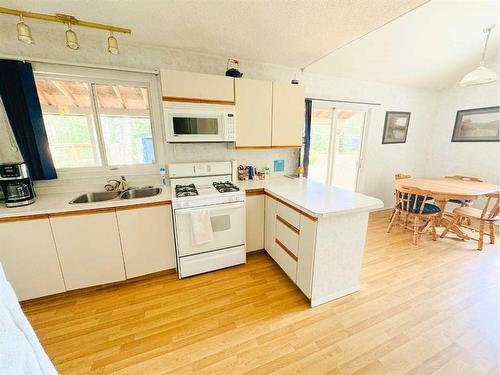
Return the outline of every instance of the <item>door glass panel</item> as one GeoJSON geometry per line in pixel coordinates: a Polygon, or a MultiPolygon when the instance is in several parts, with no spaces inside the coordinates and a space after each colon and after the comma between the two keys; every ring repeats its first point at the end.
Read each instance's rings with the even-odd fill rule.
{"type": "Polygon", "coordinates": [[[362,111],[357,111],[337,110],[336,122],[335,126],[336,132],[333,158],[332,179],[332,185],[353,191],[355,191],[358,172],[359,161],[363,131],[365,120],[366,112],[362,111]]]}
{"type": "Polygon", "coordinates": [[[327,176],[329,160],[329,153],[331,130],[333,111],[330,109],[313,109],[311,121],[310,148],[309,157],[308,178],[325,183],[327,182],[327,176]]]}
{"type": "Polygon", "coordinates": [[[174,134],[179,135],[214,135],[218,134],[218,118],[197,118],[177,117],[173,117],[172,121],[173,121],[174,134]]]}

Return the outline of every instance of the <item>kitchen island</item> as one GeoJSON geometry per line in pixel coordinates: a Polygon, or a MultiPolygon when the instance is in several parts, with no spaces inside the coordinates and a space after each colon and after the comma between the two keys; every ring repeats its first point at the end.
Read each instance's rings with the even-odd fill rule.
{"type": "Polygon", "coordinates": [[[364,251],[369,211],[383,207],[382,200],[305,179],[291,179],[284,177],[261,181],[240,181],[238,186],[247,191],[247,195],[261,193],[265,195],[265,250],[310,300],[313,307],[360,290],[360,275],[364,251]]]}

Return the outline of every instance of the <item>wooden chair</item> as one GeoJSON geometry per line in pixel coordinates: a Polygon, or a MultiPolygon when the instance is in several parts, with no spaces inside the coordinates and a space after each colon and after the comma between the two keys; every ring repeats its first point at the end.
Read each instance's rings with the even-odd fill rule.
{"type": "Polygon", "coordinates": [[[396,188],[395,193],[396,199],[395,212],[387,229],[388,234],[397,220],[399,225],[407,229],[413,230],[413,243],[417,245],[418,238],[425,232],[430,229],[433,241],[436,241],[436,225],[441,209],[437,206],[427,202],[430,192],[418,189],[396,188]],[[401,214],[404,219],[402,224],[400,218],[401,214]],[[413,222],[412,226],[408,225],[409,221],[413,222]]]}
{"type": "MultiPolygon", "coordinates": [[[[397,180],[411,178],[411,175],[409,175],[401,173],[397,173],[396,175],[395,173],[394,179],[397,180]]],[[[389,219],[390,222],[393,218],[396,212],[395,208],[393,208],[391,215],[389,219]]],[[[396,195],[394,195],[394,202],[396,202],[396,195]]]]}
{"type": "MultiPolygon", "coordinates": [[[[485,234],[489,236],[491,245],[495,243],[494,223],[499,217],[500,205],[499,207],[500,193],[487,194],[487,200],[483,210],[467,206],[463,206],[453,210],[453,221],[450,222],[441,235],[441,238],[444,238],[448,232],[452,224],[460,225],[479,233],[478,244],[478,250],[482,250],[483,246],[483,239],[485,234]],[[462,225],[463,219],[475,219],[479,220],[479,229],[474,228],[469,225],[462,225]],[[484,227],[487,222],[489,225],[489,233],[484,233],[484,227]],[[492,202],[491,210],[489,207],[492,202]]],[[[469,237],[469,239],[476,240],[477,239],[469,237]]]]}

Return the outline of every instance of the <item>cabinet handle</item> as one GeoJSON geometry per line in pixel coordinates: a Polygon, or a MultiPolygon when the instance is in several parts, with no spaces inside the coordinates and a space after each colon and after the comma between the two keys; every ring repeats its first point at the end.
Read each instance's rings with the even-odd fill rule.
{"type": "Polygon", "coordinates": [[[281,222],[286,226],[293,231],[298,234],[300,234],[300,230],[290,223],[278,215],[276,215],[276,219],[281,222]]]}
{"type": "Polygon", "coordinates": [[[298,261],[298,257],[291,251],[282,243],[277,239],[275,239],[276,244],[278,244],[287,254],[288,255],[297,262],[298,261]]]}

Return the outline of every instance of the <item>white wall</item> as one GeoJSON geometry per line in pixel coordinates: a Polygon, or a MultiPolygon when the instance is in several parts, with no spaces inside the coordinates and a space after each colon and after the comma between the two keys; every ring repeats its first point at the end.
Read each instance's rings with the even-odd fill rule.
{"type": "Polygon", "coordinates": [[[457,110],[461,110],[495,106],[499,106],[499,86],[496,82],[483,85],[467,87],[459,87],[457,84],[439,93],[438,105],[428,141],[425,174],[429,176],[458,175],[476,176],[485,181],[500,184],[499,172],[500,164],[500,144],[496,142],[451,142],[457,110]]]}
{"type": "MultiPolygon", "coordinates": [[[[393,177],[398,171],[418,176],[424,174],[425,166],[424,148],[428,141],[437,99],[437,93],[430,90],[419,89],[317,75],[305,73],[300,79],[306,87],[307,97],[349,100],[380,103],[382,105],[373,107],[367,135],[365,162],[361,171],[359,187],[360,192],[381,198],[388,207],[392,204],[393,177]],[[407,143],[394,145],[382,145],[382,135],[385,112],[390,110],[411,112],[411,117],[407,143]]],[[[173,49],[128,44],[123,42],[126,37],[120,39],[121,54],[117,57],[107,53],[102,39],[85,38],[81,40],[82,45],[79,51],[71,51],[63,45],[62,32],[48,32],[41,29],[34,33],[35,44],[28,46],[16,41],[15,29],[11,24],[0,25],[0,58],[12,55],[61,60],[72,62],[91,64],[98,64],[147,69],[167,68],[216,74],[224,74],[227,57],[211,56],[173,49]]],[[[224,145],[170,145],[166,144],[165,161],[220,160],[236,159],[243,163],[253,162],[258,166],[271,165],[274,159],[285,159],[288,173],[296,168],[296,150],[239,150],[229,149],[224,145]]],[[[289,82],[295,74],[295,69],[246,61],[240,61],[240,68],[246,78],[250,78],[289,82]]],[[[81,189],[85,182],[72,183],[65,182],[65,186],[72,186],[81,189]]]]}

